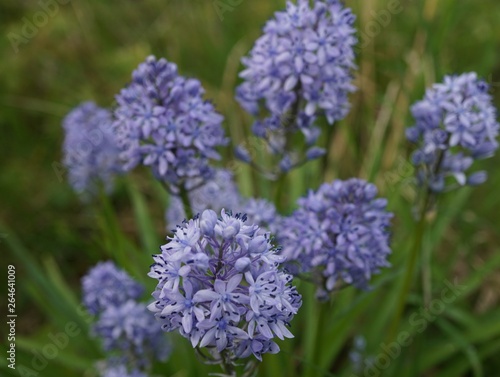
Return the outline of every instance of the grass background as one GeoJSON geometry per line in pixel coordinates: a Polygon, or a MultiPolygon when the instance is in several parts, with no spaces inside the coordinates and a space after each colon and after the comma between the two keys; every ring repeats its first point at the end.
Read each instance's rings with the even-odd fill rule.
{"type": "MultiPolygon", "coordinates": [[[[147,255],[154,253],[164,237],[163,222],[164,200],[145,172],[134,173],[135,185],[131,190],[129,183],[120,183],[111,204],[118,214],[116,225],[106,214],[102,204],[83,205],[65,181],[65,173],[60,167],[62,139],[61,120],[68,111],[82,101],[92,99],[102,106],[112,106],[114,96],[128,81],[132,70],[150,53],[177,62],[181,73],[199,78],[221,113],[226,116],[225,126],[234,143],[242,142],[248,133],[249,121],[233,98],[240,58],[250,49],[264,22],[285,4],[284,0],[244,1],[220,18],[211,1],[181,0],[116,1],[75,0],[59,6],[45,25],[15,51],[11,43],[12,33],[22,35],[23,24],[43,9],[37,1],[3,2],[0,6],[0,223],[2,227],[0,238],[2,266],[12,263],[16,266],[18,282],[17,305],[19,315],[17,332],[26,339],[42,339],[58,319],[50,314],[58,311],[44,295],[35,265],[52,273],[53,285],[63,292],[66,285],[73,293],[71,300],[78,301],[80,278],[91,264],[114,255],[116,245],[101,234],[101,224],[109,231],[114,226],[129,237],[132,244],[147,255]],[[149,208],[154,237],[145,240],[136,219],[139,202],[149,208]],[[25,254],[12,246],[21,240],[25,254]],[[131,193],[142,193],[138,202],[131,193]]],[[[423,95],[425,88],[450,73],[476,71],[489,82],[496,106],[500,106],[500,3],[496,0],[448,0],[396,1],[400,10],[368,40],[364,37],[393,1],[369,0],[347,0],[346,4],[354,10],[364,46],[358,50],[356,81],[359,90],[351,96],[353,108],[348,118],[338,124],[331,138],[322,142],[329,145],[328,168],[320,177],[317,165],[296,171],[289,201],[326,179],[360,176],[375,181],[383,194],[391,198],[390,207],[396,214],[394,242],[403,246],[409,230],[411,189],[403,182],[413,174],[408,159],[410,149],[404,139],[404,128],[412,123],[408,106],[423,95]]],[[[500,198],[496,188],[500,186],[500,154],[479,164],[491,174],[487,184],[450,197],[442,231],[433,251],[435,276],[456,276],[464,278],[480,270],[500,251],[500,198]]],[[[482,279],[463,305],[466,314],[472,317],[497,310],[500,300],[500,273],[495,269],[482,279]]],[[[244,193],[251,194],[255,185],[249,170],[238,165],[236,172],[244,193]]],[[[481,374],[496,376],[500,362],[487,355],[482,360],[481,374]]],[[[269,196],[269,185],[259,182],[260,195],[269,196]]],[[[460,373],[477,373],[473,363],[468,363],[460,373]]],[[[0,312],[3,318],[6,309],[3,303],[0,312]]],[[[2,324],[0,331],[3,340],[5,328],[2,324]]]]}

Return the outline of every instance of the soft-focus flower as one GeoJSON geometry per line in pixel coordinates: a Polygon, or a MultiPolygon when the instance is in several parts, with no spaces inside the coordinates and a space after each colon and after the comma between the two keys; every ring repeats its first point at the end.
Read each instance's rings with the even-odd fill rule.
{"type": "Polygon", "coordinates": [[[281,218],[276,209],[273,203],[265,199],[259,198],[250,198],[242,200],[241,204],[237,207],[237,211],[243,213],[247,216],[248,222],[258,225],[263,231],[268,231],[274,234],[279,226],[281,218]]]}
{"type": "MultiPolygon", "coordinates": [[[[241,195],[233,178],[233,174],[229,171],[224,169],[216,169],[214,177],[201,186],[189,192],[188,196],[192,209],[192,213],[199,213],[207,209],[220,213],[222,209],[230,210],[235,213],[245,214],[248,220],[248,222],[259,226],[262,231],[269,231],[274,234],[280,218],[276,211],[274,204],[265,199],[251,198],[245,198],[241,195]]],[[[179,197],[172,196],[166,212],[167,228],[175,230],[176,226],[181,224],[186,218],[182,202],[179,197]]]]}
{"type": "Polygon", "coordinates": [[[415,125],[407,129],[406,136],[412,142],[417,143],[418,149],[413,153],[412,160],[417,169],[417,180],[419,184],[433,191],[438,192],[453,187],[448,177],[453,177],[460,187],[466,184],[476,185],[485,181],[487,177],[484,172],[470,174],[468,170],[476,159],[491,157],[498,147],[497,138],[500,126],[496,120],[496,110],[492,103],[492,99],[488,92],[488,87],[485,82],[479,79],[475,73],[467,73],[457,76],[446,76],[443,83],[435,85],[426,91],[425,98],[412,106],[412,113],[416,121],[415,125]]]}
{"type": "Polygon", "coordinates": [[[127,171],[139,164],[150,166],[155,176],[160,180],[168,184],[174,191],[190,182],[202,181],[211,177],[212,171],[209,165],[210,160],[220,158],[215,148],[227,144],[221,124],[223,117],[215,111],[214,107],[210,102],[203,100],[204,90],[198,80],[186,78],[178,74],[176,65],[162,58],[158,60],[154,56],[150,56],[133,72],[131,83],[116,96],[118,105],[115,111],[114,129],[117,134],[121,151],[120,155],[127,171]]]}
{"type": "Polygon", "coordinates": [[[93,327],[93,333],[101,339],[103,343],[104,350],[110,352],[118,352],[126,358],[128,363],[132,363],[136,366],[142,368],[149,367],[152,359],[165,360],[168,356],[171,349],[170,345],[162,332],[158,323],[147,309],[145,304],[129,300],[123,304],[116,306],[109,306],[100,316],[98,320],[93,327]]]}
{"type": "Polygon", "coordinates": [[[110,306],[118,306],[123,304],[130,299],[136,299],[140,297],[144,290],[142,286],[131,278],[126,272],[116,267],[114,263],[109,261],[99,263],[88,272],[82,279],[83,299],[83,303],[86,308],[91,314],[95,315],[100,313],[110,306]]]}
{"type": "Polygon", "coordinates": [[[161,247],[162,253],[155,256],[149,276],[159,281],[153,296],[155,300],[149,307],[161,323],[164,331],[177,331],[191,342],[193,347],[206,347],[231,359],[253,355],[260,360],[263,353],[269,352],[276,353],[279,349],[273,340],[276,335],[281,339],[292,336],[287,327],[301,305],[301,298],[294,287],[290,285],[291,277],[277,267],[282,260],[266,235],[260,234],[258,225],[247,225],[245,215],[233,215],[222,210],[219,218],[213,210],[205,210],[202,214],[178,226],[174,235],[169,238],[169,242],[161,247]]]}
{"type": "Polygon", "coordinates": [[[121,173],[121,169],[118,161],[119,153],[116,138],[112,131],[111,113],[107,110],[99,107],[94,102],[85,102],[72,110],[63,120],[63,126],[65,133],[65,137],[63,145],[63,164],[68,170],[68,179],[75,191],[80,194],[95,194],[97,184],[102,183],[108,192],[112,187],[114,175],[121,173]]]}
{"type": "MultiPolygon", "coordinates": [[[[213,178],[204,183],[203,185],[190,191],[188,196],[191,207],[193,213],[199,213],[206,209],[211,209],[219,213],[224,208],[231,209],[236,212],[242,199],[233,178],[233,174],[229,170],[221,169],[215,169],[213,178]]],[[[186,217],[182,202],[180,198],[176,196],[172,196],[166,212],[167,225],[168,229],[175,229],[176,225],[180,225],[186,217]]]]}
{"type": "Polygon", "coordinates": [[[104,366],[100,368],[99,373],[100,377],[146,377],[148,375],[136,369],[129,371],[125,365],[112,365],[110,366],[104,366]]]}
{"type": "MultiPolygon", "coordinates": [[[[265,119],[258,119],[253,126],[254,133],[257,137],[287,139],[286,133],[302,131],[309,145],[314,143],[319,134],[314,124],[317,116],[325,116],[329,124],[344,118],[349,111],[348,94],[354,90],[351,71],[355,67],[353,47],[357,41],[353,25],[355,18],[350,9],[344,7],[340,0],[319,0],[312,3],[308,0],[298,0],[296,4],[291,1],[287,2],[286,10],[279,12],[265,25],[263,34],[256,42],[249,55],[242,60],[245,69],[240,74],[244,81],[237,89],[236,98],[246,111],[257,117],[265,113],[265,119]]],[[[271,149],[273,153],[278,154],[285,152],[286,143],[275,143],[271,149]]],[[[318,157],[313,152],[310,157],[318,157]]]]}
{"type": "Polygon", "coordinates": [[[318,280],[318,296],[323,296],[334,289],[339,281],[365,289],[372,275],[382,267],[390,266],[386,259],[390,253],[388,228],[392,214],[386,211],[387,199],[377,198],[377,190],[375,186],[363,180],[354,178],[345,181],[339,180],[323,184],[316,192],[312,192],[298,201],[299,207],[291,216],[283,219],[277,235],[278,242],[283,246],[281,254],[287,258],[287,263],[291,271],[305,274],[310,273],[313,280],[318,280]]]}

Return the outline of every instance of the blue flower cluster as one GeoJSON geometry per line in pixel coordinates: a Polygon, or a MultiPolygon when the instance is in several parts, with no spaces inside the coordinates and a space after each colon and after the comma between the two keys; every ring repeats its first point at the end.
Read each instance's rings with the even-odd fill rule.
{"type": "Polygon", "coordinates": [[[99,365],[99,375],[103,377],[147,377],[147,375],[143,373],[136,369],[137,370],[128,371],[124,365],[116,365],[112,364],[108,365],[110,363],[105,363],[103,366],[99,365]]]}
{"type": "Polygon", "coordinates": [[[281,339],[293,336],[287,327],[301,305],[301,297],[290,283],[293,278],[279,269],[277,264],[283,260],[265,235],[260,235],[258,226],[245,224],[245,216],[233,215],[222,210],[220,218],[213,210],[206,210],[200,215],[184,223],[162,248],[162,253],[154,256],[154,261],[149,276],[159,281],[153,296],[157,300],[148,307],[160,321],[164,331],[177,331],[191,342],[193,347],[206,347],[225,360],[248,357],[253,354],[260,361],[263,353],[278,353],[279,347],[273,340],[275,336],[281,339]]]}
{"type": "Polygon", "coordinates": [[[487,178],[486,172],[466,173],[475,160],[491,157],[498,147],[497,138],[499,131],[499,125],[496,119],[496,110],[492,103],[492,99],[488,92],[488,87],[486,83],[478,78],[475,73],[467,73],[457,76],[446,76],[443,83],[435,85],[426,91],[425,98],[412,106],[412,113],[416,121],[415,125],[407,129],[406,136],[412,142],[417,143],[419,147],[412,156],[412,160],[417,169],[417,180],[420,185],[426,187],[435,192],[439,192],[457,185],[447,181],[447,177],[454,177],[459,186],[467,184],[476,185],[483,183],[487,178]]]}
{"type": "Polygon", "coordinates": [[[345,181],[339,180],[323,184],[316,192],[312,192],[298,201],[299,207],[291,216],[283,219],[277,235],[278,242],[283,246],[281,254],[287,258],[287,263],[293,273],[310,274],[318,285],[317,297],[326,297],[327,293],[335,289],[339,281],[365,289],[372,275],[378,272],[379,268],[389,266],[387,258],[390,253],[388,228],[392,214],[386,211],[387,199],[377,198],[377,187],[363,180],[354,178],[345,181]]]}
{"type": "MultiPolygon", "coordinates": [[[[214,177],[201,186],[189,192],[189,199],[193,213],[200,213],[206,209],[210,209],[218,213],[223,209],[229,209],[236,212],[245,214],[248,222],[257,225],[264,230],[270,230],[273,234],[278,217],[274,204],[264,199],[249,198],[249,199],[242,197],[233,178],[233,174],[229,170],[221,169],[215,169],[214,177]]],[[[181,199],[174,195],[171,199],[166,212],[167,228],[175,230],[177,225],[181,224],[186,217],[181,199]]]]}
{"type": "Polygon", "coordinates": [[[198,80],[185,78],[178,74],[176,64],[150,56],[132,73],[132,82],[115,97],[118,105],[114,113],[115,117],[114,126],[118,138],[125,170],[129,170],[140,164],[150,166],[156,178],[169,185],[174,192],[190,183],[199,182],[211,177],[213,172],[209,165],[209,160],[221,158],[215,149],[227,143],[221,123],[224,118],[215,111],[214,107],[210,102],[203,100],[204,90],[198,80]]]}
{"type": "Polygon", "coordinates": [[[139,371],[150,369],[153,359],[166,360],[170,352],[170,344],[163,335],[158,324],[147,309],[146,304],[135,301],[142,295],[144,288],[136,282],[124,271],[119,269],[111,262],[100,263],[90,270],[82,280],[84,305],[90,313],[97,316],[97,320],[92,329],[93,335],[99,337],[102,341],[104,350],[111,355],[106,362],[102,372],[104,376],[111,376],[119,370],[131,370],[130,376],[139,376],[143,373],[139,371]]]}
{"type": "MultiPolygon", "coordinates": [[[[221,169],[215,169],[213,177],[201,186],[190,191],[188,196],[191,207],[192,213],[199,213],[206,209],[211,209],[216,212],[220,212],[224,208],[237,210],[241,197],[236,184],[233,179],[233,175],[229,170],[221,169]]],[[[175,229],[177,225],[182,223],[186,216],[181,199],[176,196],[170,197],[170,202],[166,212],[167,225],[168,229],[175,229]]]]}
{"type": "Polygon", "coordinates": [[[350,9],[344,7],[340,0],[315,0],[311,6],[309,0],[298,0],[296,4],[288,0],[286,10],[275,14],[275,18],[268,21],[264,28],[264,33],[256,42],[248,57],[242,59],[245,68],[240,75],[245,81],[237,88],[236,97],[245,110],[257,117],[265,113],[265,118],[257,120],[253,126],[253,131],[256,136],[269,139],[272,153],[279,154],[285,153],[287,133],[300,131],[304,134],[309,145],[314,144],[320,132],[314,125],[317,116],[324,115],[330,124],[345,117],[349,110],[348,93],[354,91],[351,70],[355,68],[353,47],[357,41],[353,25],[355,18],[350,9]]]}
{"type": "Polygon", "coordinates": [[[144,288],[130,277],[125,271],[117,268],[113,262],[108,261],[99,263],[90,270],[82,279],[83,303],[90,314],[97,315],[102,312],[107,308],[111,306],[119,306],[125,303],[129,300],[136,300],[144,293],[144,288]]]}
{"type": "Polygon", "coordinates": [[[73,109],[63,120],[63,127],[65,131],[65,137],[63,147],[63,164],[68,170],[69,182],[77,193],[85,195],[94,194],[99,183],[103,183],[105,189],[109,191],[112,187],[113,177],[121,171],[118,159],[118,148],[116,139],[112,131],[111,113],[107,110],[99,107],[94,102],[85,102],[73,109]]]}

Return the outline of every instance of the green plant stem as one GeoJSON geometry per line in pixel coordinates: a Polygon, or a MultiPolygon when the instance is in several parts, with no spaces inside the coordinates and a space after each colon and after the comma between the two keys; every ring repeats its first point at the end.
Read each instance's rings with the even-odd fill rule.
{"type": "Polygon", "coordinates": [[[186,219],[188,220],[193,218],[193,214],[192,209],[189,198],[188,192],[184,186],[180,187],[180,191],[179,195],[181,199],[183,206],[186,219]]]}
{"type": "Polygon", "coordinates": [[[424,304],[425,307],[429,307],[432,297],[432,290],[431,267],[431,249],[423,247],[422,256],[422,285],[424,304]]]}
{"type": "Polygon", "coordinates": [[[420,217],[415,232],[414,243],[409,256],[403,283],[403,285],[397,300],[396,314],[390,328],[387,339],[387,343],[392,342],[396,336],[397,328],[398,330],[400,324],[407,298],[413,280],[414,272],[417,263],[418,255],[422,248],[423,238],[425,233],[426,223],[426,214],[430,199],[430,194],[429,190],[426,190],[424,202],[420,212],[420,217]]]}

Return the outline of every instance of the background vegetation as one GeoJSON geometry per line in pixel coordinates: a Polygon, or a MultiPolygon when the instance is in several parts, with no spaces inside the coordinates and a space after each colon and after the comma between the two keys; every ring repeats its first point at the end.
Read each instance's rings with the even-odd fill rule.
{"type": "MultiPolygon", "coordinates": [[[[0,9],[0,166],[0,244],[2,263],[2,280],[6,281],[6,265],[15,264],[17,273],[17,365],[31,366],[33,350],[44,346],[49,332],[63,331],[66,322],[73,320],[82,326],[82,333],[50,361],[40,376],[90,376],[91,362],[99,357],[98,347],[87,338],[85,317],[75,311],[80,298],[80,277],[97,261],[110,258],[121,259],[128,270],[151,287],[153,282],[145,277],[150,257],[165,238],[163,214],[167,199],[145,172],[133,173],[133,178],[120,182],[113,198],[83,205],[68,185],[60,163],[63,134],[60,121],[68,111],[82,101],[92,99],[102,106],[112,106],[114,96],[128,81],[132,70],[150,53],[176,62],[183,74],[199,78],[226,119],[225,126],[234,144],[246,139],[249,121],[233,98],[241,56],[250,49],[264,22],[285,4],[285,0],[245,1],[220,17],[210,0],[76,1],[60,4],[47,23],[15,51],[8,33],[22,34],[23,24],[44,8],[36,1],[1,2],[0,9]]],[[[400,11],[380,26],[380,13],[388,10],[388,3],[381,0],[346,0],[358,16],[357,24],[364,46],[358,50],[357,92],[352,95],[352,111],[323,142],[329,144],[328,169],[320,176],[317,163],[295,172],[289,202],[325,180],[358,176],[375,181],[383,195],[390,197],[390,209],[395,212],[393,265],[402,266],[413,226],[411,211],[412,186],[406,180],[414,174],[408,162],[409,147],[404,138],[404,128],[412,123],[408,108],[433,82],[440,81],[445,74],[476,71],[490,83],[497,108],[500,104],[500,5],[497,0],[445,0],[399,1],[400,11]]],[[[493,158],[479,163],[490,173],[488,184],[446,196],[425,245],[432,258],[433,286],[438,293],[444,279],[461,281],[468,289],[419,339],[427,350],[424,354],[407,353],[391,366],[401,376],[498,376],[500,344],[500,194],[500,153],[493,158]]],[[[386,332],[392,307],[389,298],[380,306],[381,298],[392,297],[389,279],[399,279],[397,267],[377,280],[377,290],[353,298],[353,291],[347,290],[333,303],[332,316],[337,320],[335,345],[315,345],[316,349],[325,346],[338,362],[316,360],[315,376],[347,372],[348,348],[355,336],[362,333],[368,340],[367,355],[380,353],[378,339],[386,332]],[[355,315],[346,322],[343,310],[355,315]]],[[[283,354],[266,358],[262,369],[271,375],[284,362],[306,372],[312,361],[307,350],[294,355],[285,348],[283,354]]],[[[256,180],[246,167],[232,163],[243,193],[270,196],[269,183],[256,180]]],[[[180,376],[201,373],[197,366],[189,365],[189,349],[181,347],[168,370],[180,376]]],[[[296,319],[300,328],[317,315],[307,310],[296,319]]],[[[0,370],[8,375],[19,375],[6,368],[6,359],[2,356],[0,370]]],[[[2,303],[1,317],[5,319],[6,307],[2,303]]],[[[0,327],[3,345],[5,324],[0,327]]],[[[415,309],[421,305],[415,297],[415,309]]]]}

